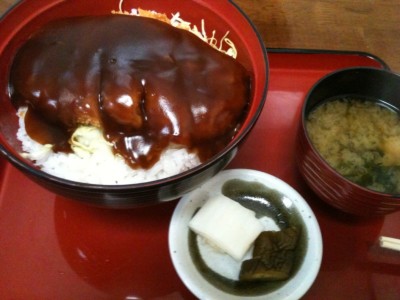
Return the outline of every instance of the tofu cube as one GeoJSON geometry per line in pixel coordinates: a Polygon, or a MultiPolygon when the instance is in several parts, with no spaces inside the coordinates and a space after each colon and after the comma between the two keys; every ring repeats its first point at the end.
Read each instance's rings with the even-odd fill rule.
{"type": "Polygon", "coordinates": [[[225,196],[221,195],[210,199],[201,208],[189,222],[189,227],[197,234],[205,238],[209,243],[214,245],[234,258],[235,260],[240,261],[244,256],[258,236],[264,229],[262,223],[255,216],[255,212],[244,207],[237,202],[225,196]]]}

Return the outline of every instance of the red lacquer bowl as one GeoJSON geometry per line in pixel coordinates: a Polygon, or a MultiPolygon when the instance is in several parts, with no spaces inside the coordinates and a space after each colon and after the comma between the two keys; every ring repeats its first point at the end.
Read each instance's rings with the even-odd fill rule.
{"type": "Polygon", "coordinates": [[[371,216],[384,215],[400,209],[400,195],[381,193],[363,187],[348,180],[335,171],[322,157],[314,147],[308,135],[305,125],[305,121],[310,111],[322,101],[339,96],[353,95],[376,99],[384,102],[398,111],[400,107],[400,76],[386,70],[360,67],[341,70],[336,71],[324,77],[314,85],[306,97],[302,111],[301,122],[298,135],[296,158],[299,170],[307,183],[321,199],[334,207],[347,213],[359,216],[371,216]]]}
{"type": "Polygon", "coordinates": [[[90,204],[113,208],[130,208],[142,205],[153,204],[178,198],[192,190],[213,176],[226,166],[238,151],[238,147],[249,133],[258,119],[266,98],[268,77],[268,64],[266,50],[262,40],[256,29],[247,16],[232,1],[172,0],[134,0],[121,2],[117,0],[104,1],[88,0],[39,0],[33,1],[25,0],[17,3],[4,15],[0,21],[0,152],[15,166],[34,181],[55,193],[90,204]],[[220,38],[229,30],[229,37],[234,43],[238,52],[237,60],[243,64],[252,74],[251,104],[245,122],[233,140],[218,154],[208,161],[193,169],[172,177],[143,184],[119,185],[105,185],[85,184],[66,180],[46,174],[21,157],[19,153],[21,148],[16,138],[18,123],[14,108],[11,104],[7,91],[8,78],[11,62],[17,50],[35,29],[48,22],[55,19],[72,16],[93,15],[104,15],[120,9],[122,3],[122,10],[129,11],[133,8],[140,8],[170,15],[179,12],[181,18],[194,24],[201,29],[203,19],[207,31],[211,36],[213,29],[220,38]]]}

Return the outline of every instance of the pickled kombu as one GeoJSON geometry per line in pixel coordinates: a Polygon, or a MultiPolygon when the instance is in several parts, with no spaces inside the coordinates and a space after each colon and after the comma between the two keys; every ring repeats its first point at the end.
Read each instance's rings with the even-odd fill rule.
{"type": "Polygon", "coordinates": [[[280,231],[265,231],[261,233],[255,241],[253,252],[253,258],[243,261],[239,277],[239,280],[244,281],[267,281],[284,280],[289,278],[294,261],[295,255],[295,251],[300,234],[300,229],[297,227],[289,227],[280,231]]]}

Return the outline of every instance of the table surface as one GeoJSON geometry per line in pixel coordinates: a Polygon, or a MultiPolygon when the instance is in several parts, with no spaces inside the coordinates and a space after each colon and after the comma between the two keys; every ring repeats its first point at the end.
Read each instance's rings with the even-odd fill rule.
{"type": "MultiPolygon", "coordinates": [[[[315,49],[348,50],[367,52],[377,56],[384,60],[393,71],[400,72],[400,56],[398,52],[400,48],[400,0],[304,0],[300,1],[284,0],[237,0],[235,1],[252,20],[260,32],[268,48],[296,48],[315,49]]],[[[12,0],[0,0],[0,13],[4,12],[16,1],[12,0]]]]}

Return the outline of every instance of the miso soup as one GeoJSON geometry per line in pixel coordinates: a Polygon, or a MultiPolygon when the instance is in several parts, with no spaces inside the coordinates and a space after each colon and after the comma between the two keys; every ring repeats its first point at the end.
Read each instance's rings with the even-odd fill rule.
{"type": "Polygon", "coordinates": [[[350,97],[342,97],[323,103],[311,111],[306,121],[306,127],[310,138],[314,146],[320,154],[335,170],[348,179],[362,186],[379,192],[390,193],[400,193],[400,113],[382,102],[350,97]]]}

